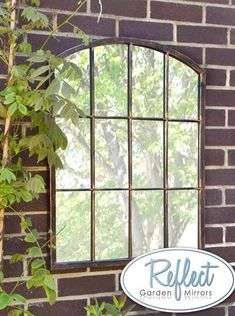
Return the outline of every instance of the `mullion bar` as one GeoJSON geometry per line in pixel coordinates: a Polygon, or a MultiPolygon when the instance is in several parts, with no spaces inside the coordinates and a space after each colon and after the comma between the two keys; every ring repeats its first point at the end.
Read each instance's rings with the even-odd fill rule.
{"type": "MultiPolygon", "coordinates": [[[[191,123],[200,123],[200,120],[190,119],[175,119],[167,118],[149,117],[130,117],[129,115],[127,116],[101,116],[91,115],[87,115],[86,118],[94,119],[98,119],[115,120],[127,120],[131,118],[132,120],[145,121],[159,121],[163,122],[167,120],[170,122],[174,122],[191,123]]],[[[81,116],[80,116],[80,118],[85,118],[81,116]]]]}
{"type": "Polygon", "coordinates": [[[128,47],[128,187],[129,191],[128,202],[128,256],[131,260],[132,256],[132,44],[129,44],[128,47]]]}
{"type": "Polygon", "coordinates": [[[204,104],[202,104],[202,101],[204,96],[202,94],[204,90],[203,87],[205,78],[206,77],[202,74],[198,76],[198,117],[200,121],[198,128],[198,185],[200,188],[198,195],[198,248],[202,248],[204,244],[204,229],[203,231],[204,220],[203,215],[204,217],[203,205],[204,207],[204,190],[203,192],[204,184],[203,168],[204,164],[204,155],[202,155],[202,151],[204,147],[204,138],[201,136],[205,133],[203,133],[204,123],[203,119],[204,117],[204,104]]]}
{"type": "Polygon", "coordinates": [[[151,187],[153,188],[148,188],[144,187],[146,188],[106,188],[84,189],[57,189],[56,192],[86,192],[91,191],[89,192],[96,191],[94,192],[112,191],[152,191],[170,191],[179,190],[177,191],[184,190],[199,190],[202,188],[200,187],[181,187],[163,188],[157,188],[151,187]]]}
{"type": "Polygon", "coordinates": [[[169,221],[168,214],[168,88],[169,62],[169,58],[168,54],[165,54],[164,57],[164,120],[165,118],[164,125],[164,134],[163,138],[164,156],[164,180],[163,178],[164,184],[164,248],[170,247],[169,246],[169,238],[168,234],[169,230],[168,219],[169,221]]]}
{"type": "Polygon", "coordinates": [[[94,48],[90,48],[90,97],[91,127],[91,140],[90,138],[91,144],[91,261],[95,261],[95,121],[94,117],[95,109],[94,88],[95,90],[94,83],[94,48]]]}

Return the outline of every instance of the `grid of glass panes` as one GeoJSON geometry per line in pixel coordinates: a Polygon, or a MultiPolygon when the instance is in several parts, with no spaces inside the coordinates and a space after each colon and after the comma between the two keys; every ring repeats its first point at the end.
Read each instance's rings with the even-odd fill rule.
{"type": "Polygon", "coordinates": [[[65,168],[56,172],[56,262],[95,261],[113,259],[131,258],[148,251],[164,247],[184,246],[197,247],[198,240],[199,144],[200,115],[199,110],[199,75],[189,67],[177,60],[155,50],[137,46],[116,44],[101,46],[80,51],[68,57],[69,61],[80,67],[80,77],[69,76],[65,79],[76,91],[72,99],[86,115],[76,126],[65,120],[58,119],[61,127],[68,137],[68,147],[61,155],[65,168]]]}

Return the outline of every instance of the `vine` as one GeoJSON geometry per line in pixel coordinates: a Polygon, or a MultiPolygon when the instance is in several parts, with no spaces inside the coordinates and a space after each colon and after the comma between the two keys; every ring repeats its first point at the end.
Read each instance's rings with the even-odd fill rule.
{"type": "Polygon", "coordinates": [[[26,298],[19,293],[19,288],[25,286],[28,290],[32,288],[43,288],[50,304],[54,304],[56,300],[56,284],[54,279],[47,267],[43,251],[48,248],[49,241],[42,243],[39,232],[33,227],[31,218],[17,211],[17,204],[23,201],[27,203],[38,198],[40,193],[46,188],[43,178],[38,174],[32,174],[25,167],[22,160],[21,153],[26,152],[28,157],[36,155],[38,163],[46,158],[49,165],[58,168],[62,168],[62,164],[57,151],[67,147],[67,138],[57,124],[55,119],[58,115],[65,118],[76,125],[83,114],[76,104],[71,103],[70,96],[76,92],[64,81],[63,74],[69,71],[77,76],[81,73],[77,66],[54,55],[46,47],[51,38],[67,23],[73,26],[73,32],[79,35],[86,43],[89,38],[80,30],[70,22],[87,0],[80,0],[73,13],[56,28],[51,25],[48,18],[40,9],[40,0],[10,0],[0,6],[0,60],[7,67],[8,71],[5,88],[0,92],[0,118],[3,128],[0,134],[1,147],[0,152],[0,257],[1,270],[0,275],[0,311],[10,307],[9,316],[32,315],[25,307],[27,302],[26,298]],[[4,286],[3,259],[2,255],[5,213],[7,209],[19,216],[21,228],[24,232],[24,242],[29,245],[24,253],[15,253],[11,258],[10,262],[14,264],[18,262],[23,262],[27,257],[27,263],[22,274],[18,277],[15,285],[11,291],[5,291],[4,286]],[[36,29],[48,30],[49,34],[39,50],[34,51],[31,43],[23,40],[24,34],[36,29]],[[38,131],[31,136],[22,135],[20,131],[23,125],[38,131]],[[17,56],[25,56],[26,61],[22,63],[17,63],[17,56]],[[58,74],[54,79],[53,75],[56,70],[58,74]],[[48,83],[46,90],[41,88],[48,83]]]}

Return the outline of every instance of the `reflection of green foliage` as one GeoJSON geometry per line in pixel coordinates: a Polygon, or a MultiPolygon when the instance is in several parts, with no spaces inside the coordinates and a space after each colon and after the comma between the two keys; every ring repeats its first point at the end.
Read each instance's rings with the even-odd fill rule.
{"type": "Polygon", "coordinates": [[[157,52],[153,50],[134,46],[133,49],[133,112],[133,116],[154,117],[162,117],[163,113],[163,54],[157,52]]]}
{"type": "Polygon", "coordinates": [[[198,75],[189,67],[184,64],[173,58],[170,58],[169,63],[169,117],[179,119],[198,119],[198,75]]]}
{"type": "MultiPolygon", "coordinates": [[[[95,188],[128,188],[128,144],[127,131],[128,125],[126,119],[95,119],[95,188]]],[[[94,49],[95,59],[95,99],[96,115],[107,116],[127,116],[127,45],[107,45],[94,49]]],[[[128,191],[111,191],[96,192],[95,199],[96,221],[95,225],[96,247],[96,259],[107,259],[128,257],[128,191]]],[[[156,188],[163,189],[163,122],[147,120],[132,120],[132,184],[134,188],[156,188]]],[[[65,226],[58,240],[58,258],[62,261],[82,260],[90,258],[90,221],[83,213],[90,214],[90,197],[85,198],[86,193],[72,193],[67,194],[56,193],[61,196],[57,200],[58,219],[57,231],[65,226]]],[[[155,51],[133,46],[133,116],[163,117],[163,55],[155,51]]],[[[169,122],[168,178],[170,188],[197,187],[198,141],[198,123],[169,122]]],[[[133,255],[137,255],[163,246],[163,191],[140,191],[133,192],[132,213],[133,255]]],[[[72,127],[69,122],[61,121],[62,130],[68,135],[69,141],[68,150],[61,156],[66,170],[58,172],[57,181],[61,188],[90,188],[90,118],[84,118],[76,128],[72,127]]],[[[197,93],[198,75],[192,70],[174,59],[170,57],[169,84],[169,115],[171,119],[197,119],[197,93]]],[[[197,191],[169,191],[169,238],[171,246],[184,245],[187,227],[196,228],[197,191]]],[[[89,50],[71,55],[68,61],[80,66],[80,71],[69,70],[65,79],[78,93],[71,96],[78,107],[89,113],[89,50]]],[[[189,239],[186,246],[195,246],[195,238],[189,239]]]]}
{"type": "Polygon", "coordinates": [[[96,259],[107,259],[124,258],[128,256],[128,249],[127,240],[128,230],[127,221],[128,217],[127,208],[127,193],[122,191],[120,192],[97,192],[96,195],[96,259]]]}
{"type": "Polygon", "coordinates": [[[108,45],[106,46],[102,46],[95,49],[95,92],[96,115],[103,115],[108,116],[115,115],[119,116],[122,115],[127,115],[127,45],[108,45]]]}
{"type": "Polygon", "coordinates": [[[90,260],[90,192],[57,192],[56,199],[57,206],[56,221],[56,230],[58,234],[57,239],[57,262],[70,261],[77,261],[90,260]]]}
{"type": "Polygon", "coordinates": [[[177,246],[179,244],[182,246],[186,246],[197,247],[197,215],[198,195],[196,191],[191,190],[187,191],[169,191],[169,224],[170,232],[169,236],[170,238],[169,243],[171,247],[177,246]],[[189,239],[185,240],[185,237],[183,240],[183,245],[180,240],[185,230],[187,225],[189,225],[190,233],[189,239]]]}

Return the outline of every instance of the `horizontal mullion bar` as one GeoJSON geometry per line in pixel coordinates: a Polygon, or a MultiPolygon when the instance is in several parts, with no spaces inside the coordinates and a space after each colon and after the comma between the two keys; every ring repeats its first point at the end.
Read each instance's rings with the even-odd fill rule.
{"type": "Polygon", "coordinates": [[[155,121],[162,121],[162,122],[166,121],[170,122],[195,123],[201,123],[201,120],[191,119],[180,119],[168,118],[150,117],[145,117],[127,116],[102,116],[88,115],[84,117],[80,116],[81,119],[98,119],[96,120],[103,119],[108,120],[112,119],[117,120],[126,120],[130,119],[134,120],[155,121]]]}
{"type": "Polygon", "coordinates": [[[111,191],[165,191],[182,190],[186,190],[184,191],[191,190],[199,190],[202,188],[198,187],[175,187],[173,188],[97,188],[91,189],[93,188],[81,189],[57,189],[56,192],[91,192],[96,191],[94,192],[111,191]]]}

